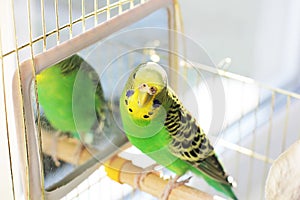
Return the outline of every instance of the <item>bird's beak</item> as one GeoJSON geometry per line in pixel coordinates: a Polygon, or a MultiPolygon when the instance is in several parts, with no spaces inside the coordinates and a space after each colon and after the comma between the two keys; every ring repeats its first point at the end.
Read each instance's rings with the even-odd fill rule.
{"type": "Polygon", "coordinates": [[[139,106],[142,107],[148,103],[151,99],[151,95],[149,93],[145,92],[139,92],[138,99],[139,100],[138,103],[139,106]]]}

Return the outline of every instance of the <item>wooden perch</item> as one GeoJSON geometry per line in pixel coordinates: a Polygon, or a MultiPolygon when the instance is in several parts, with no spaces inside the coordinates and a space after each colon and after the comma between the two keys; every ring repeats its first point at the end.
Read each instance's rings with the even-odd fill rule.
{"type": "MultiPolygon", "coordinates": [[[[142,168],[133,165],[131,161],[126,160],[117,156],[113,157],[113,158],[106,162],[105,167],[107,173],[109,177],[116,181],[120,183],[125,183],[130,185],[135,188],[135,182],[136,178],[142,174],[143,170],[142,168]]],[[[156,197],[160,198],[164,190],[168,183],[168,181],[161,178],[158,174],[153,172],[149,172],[145,177],[140,185],[141,190],[150,194],[156,197]]],[[[180,200],[184,199],[203,200],[213,200],[212,196],[208,194],[191,187],[183,185],[172,190],[169,197],[169,200],[180,200]]]]}
{"type": "MultiPolygon", "coordinates": [[[[91,159],[93,155],[97,155],[99,152],[97,149],[89,147],[88,149],[86,148],[83,149],[78,160],[74,157],[75,155],[76,149],[77,151],[79,141],[77,139],[65,137],[59,137],[57,141],[57,144],[56,155],[58,159],[71,164],[76,165],[80,165],[91,159]]],[[[50,133],[42,129],[42,150],[45,154],[50,156],[52,155],[53,147],[53,137],[54,137],[53,133],[50,133]]],[[[121,151],[131,146],[130,143],[128,143],[120,147],[119,151],[121,151]]]]}
{"type": "MultiPolygon", "coordinates": [[[[57,141],[57,151],[56,155],[58,159],[72,164],[75,165],[79,165],[84,163],[90,159],[91,159],[93,154],[94,156],[97,151],[97,150],[89,148],[90,149],[83,149],[77,162],[74,156],[76,151],[78,147],[78,140],[73,138],[63,137],[59,137],[57,141]]],[[[51,156],[52,152],[53,144],[53,134],[49,133],[45,131],[42,131],[42,147],[43,153],[44,153],[51,156]]]]}
{"type": "MultiPolygon", "coordinates": [[[[125,183],[132,186],[132,187],[136,187],[135,179],[143,173],[143,169],[139,167],[133,165],[131,161],[115,156],[106,162],[105,167],[108,176],[112,179],[120,183],[125,183]]],[[[59,137],[57,143],[57,158],[61,160],[75,165],[84,163],[90,159],[94,153],[98,153],[96,149],[84,149],[81,154],[78,163],[76,163],[76,159],[74,159],[74,153],[76,150],[78,143],[79,142],[75,139],[64,137],[59,137]]],[[[141,190],[154,196],[159,198],[164,191],[165,188],[168,183],[168,180],[163,180],[157,173],[151,172],[145,175],[145,177],[140,185],[141,190]]],[[[185,185],[182,185],[172,190],[169,197],[169,200],[191,199],[195,200],[213,200],[212,196],[206,193],[185,185]]],[[[52,151],[53,139],[53,134],[49,133],[45,131],[42,131],[42,137],[43,145],[42,143],[43,153],[51,155],[52,151]]],[[[125,144],[125,148],[129,147],[125,144]]]]}

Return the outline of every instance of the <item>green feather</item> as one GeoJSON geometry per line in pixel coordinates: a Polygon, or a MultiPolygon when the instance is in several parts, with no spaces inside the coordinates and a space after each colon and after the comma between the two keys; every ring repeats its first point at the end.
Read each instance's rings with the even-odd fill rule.
{"type": "Polygon", "coordinates": [[[74,137],[79,138],[79,133],[86,133],[93,130],[99,123],[105,119],[104,112],[106,106],[102,90],[98,76],[95,70],[85,61],[79,55],[74,55],[42,71],[41,73],[37,75],[37,80],[38,100],[44,111],[44,113],[52,126],[57,130],[64,132],[72,132],[74,137]]]}
{"type": "Polygon", "coordinates": [[[139,66],[132,72],[127,82],[120,99],[120,109],[124,130],[131,143],[154,160],[180,176],[190,171],[199,176],[203,177],[209,185],[233,199],[237,199],[231,188],[232,184],[227,180],[228,176],[225,172],[221,164],[218,160],[213,149],[203,131],[198,125],[196,121],[183,106],[173,91],[167,85],[166,75],[162,68],[157,64],[153,63],[147,63],[139,66]]]}

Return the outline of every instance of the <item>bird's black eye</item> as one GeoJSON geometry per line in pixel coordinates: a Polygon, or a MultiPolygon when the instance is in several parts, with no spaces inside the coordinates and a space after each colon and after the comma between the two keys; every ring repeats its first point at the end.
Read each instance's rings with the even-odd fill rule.
{"type": "Polygon", "coordinates": [[[136,73],[133,74],[133,79],[135,79],[136,75],[136,73]]]}
{"type": "Polygon", "coordinates": [[[133,112],[134,111],[130,108],[129,107],[129,112],[133,112]]]}
{"type": "Polygon", "coordinates": [[[145,88],[146,86],[145,82],[144,84],[141,85],[145,88]]]}

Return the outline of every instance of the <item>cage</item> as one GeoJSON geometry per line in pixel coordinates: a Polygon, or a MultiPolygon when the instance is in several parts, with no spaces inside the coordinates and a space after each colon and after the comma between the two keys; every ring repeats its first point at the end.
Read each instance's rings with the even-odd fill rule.
{"type": "MultiPolygon", "coordinates": [[[[143,192],[132,188],[134,176],[125,177],[122,185],[111,179],[115,176],[102,165],[106,162],[112,162],[118,154],[123,165],[129,159],[139,169],[153,163],[134,148],[127,149],[130,145],[122,133],[118,111],[118,100],[129,71],[140,63],[148,61],[158,62],[164,66],[168,73],[170,85],[176,91],[186,107],[196,117],[214,145],[217,153],[227,172],[237,179],[238,186],[234,191],[240,199],[263,199],[265,182],[270,166],[278,156],[300,137],[297,119],[300,96],[297,92],[288,91],[266,85],[252,79],[227,71],[228,58],[216,66],[202,47],[184,34],[178,1],[140,0],[75,1],[11,0],[3,3],[1,10],[5,17],[1,22],[0,42],[1,74],[1,122],[1,150],[4,164],[0,171],[1,175],[8,184],[0,187],[0,191],[9,199],[125,199],[157,199],[148,193],[157,194],[155,187],[157,183],[151,180],[143,192]],[[76,140],[68,137],[60,138],[57,145],[57,154],[62,163],[60,167],[55,166],[51,158],[51,131],[42,127],[42,114],[36,87],[36,75],[51,66],[74,54],[78,54],[95,68],[103,85],[103,92],[111,107],[116,124],[109,127],[107,132],[112,133],[105,139],[96,139],[95,149],[83,151],[76,164],[72,158],[76,140]],[[16,15],[20,10],[25,15],[16,15]]],[[[223,196],[211,188],[200,178],[194,178],[187,184],[197,189],[211,195],[223,196]]],[[[163,173],[169,175],[168,171],[163,173]]]]}

